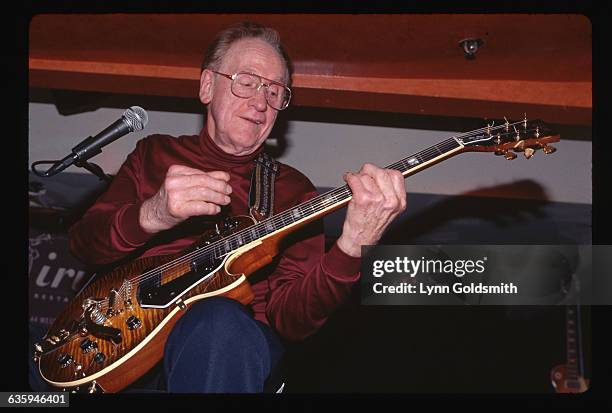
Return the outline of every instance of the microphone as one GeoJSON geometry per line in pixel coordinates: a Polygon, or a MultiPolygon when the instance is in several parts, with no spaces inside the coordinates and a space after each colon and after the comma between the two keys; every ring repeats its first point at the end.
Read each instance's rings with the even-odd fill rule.
{"type": "Polygon", "coordinates": [[[96,135],[87,138],[72,149],[72,153],[67,156],[58,162],[45,173],[45,176],[50,176],[62,171],[71,165],[81,163],[102,152],[101,148],[109,144],[128,133],[143,130],[148,121],[148,116],[145,110],[138,106],[132,106],[126,110],[118,120],[96,135]]]}

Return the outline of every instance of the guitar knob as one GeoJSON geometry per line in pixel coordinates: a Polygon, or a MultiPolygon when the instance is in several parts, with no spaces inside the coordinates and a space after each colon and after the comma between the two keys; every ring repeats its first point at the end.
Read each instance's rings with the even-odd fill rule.
{"type": "Polygon", "coordinates": [[[92,341],[88,338],[86,338],[81,341],[80,346],[84,354],[88,353],[93,350],[97,349],[98,347],[97,343],[94,341],[92,341]]]}
{"type": "Polygon", "coordinates": [[[38,362],[43,352],[42,345],[41,347],[40,343],[35,343],[34,347],[34,351],[33,360],[36,364],[38,362]]]}
{"type": "Polygon", "coordinates": [[[544,153],[546,154],[550,154],[555,152],[556,150],[556,148],[552,146],[548,145],[544,145],[542,148],[544,153]]]}
{"type": "Polygon", "coordinates": [[[133,315],[129,317],[125,321],[129,330],[133,330],[141,327],[142,323],[141,320],[133,315]]]}
{"type": "Polygon", "coordinates": [[[514,152],[508,151],[504,154],[505,159],[510,160],[514,160],[517,156],[514,152]]]}
{"type": "Polygon", "coordinates": [[[535,151],[533,148],[525,148],[524,153],[526,159],[529,159],[534,155],[535,151]]]}
{"type": "Polygon", "coordinates": [[[96,353],[94,357],[94,361],[99,364],[103,363],[105,361],[106,357],[104,353],[99,352],[97,353],[96,353]]]}
{"type": "Polygon", "coordinates": [[[62,353],[57,359],[57,361],[63,369],[69,365],[73,362],[73,358],[71,355],[64,353],[62,353]]]}

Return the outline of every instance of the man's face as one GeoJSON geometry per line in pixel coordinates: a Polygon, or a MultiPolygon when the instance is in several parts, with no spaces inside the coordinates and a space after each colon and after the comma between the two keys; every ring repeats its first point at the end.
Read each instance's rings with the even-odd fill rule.
{"type": "MultiPolygon", "coordinates": [[[[207,127],[209,134],[217,146],[226,152],[235,155],[247,155],[257,150],[269,135],[276,119],[277,111],[266,103],[263,86],[252,98],[239,98],[231,92],[231,80],[206,69],[202,74],[200,90],[200,99],[205,104],[209,103],[207,118],[207,127]]],[[[244,39],[233,43],[225,56],[218,71],[231,75],[242,71],[256,74],[269,79],[284,83],[285,66],[275,50],[264,41],[256,39],[244,39]]]]}

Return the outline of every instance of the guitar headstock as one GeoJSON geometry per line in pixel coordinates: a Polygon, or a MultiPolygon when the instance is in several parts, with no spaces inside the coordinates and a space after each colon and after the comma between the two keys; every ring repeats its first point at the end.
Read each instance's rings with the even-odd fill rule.
{"type": "Polygon", "coordinates": [[[455,138],[463,144],[465,151],[494,152],[495,155],[503,155],[506,159],[511,160],[517,157],[516,152],[523,152],[527,159],[531,158],[537,149],[542,149],[545,154],[550,154],[557,150],[549,144],[560,140],[560,136],[556,133],[547,125],[543,122],[538,120],[528,121],[526,117],[523,121],[511,123],[506,120],[503,124],[496,126],[492,124],[480,129],[455,138]]]}

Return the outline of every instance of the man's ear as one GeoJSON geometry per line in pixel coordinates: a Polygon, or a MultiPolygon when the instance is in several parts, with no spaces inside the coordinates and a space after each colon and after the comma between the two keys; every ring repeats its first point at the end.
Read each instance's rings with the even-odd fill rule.
{"type": "Polygon", "coordinates": [[[213,86],[213,74],[210,70],[204,69],[201,75],[200,82],[199,97],[201,102],[206,105],[212,100],[213,86]]]}

